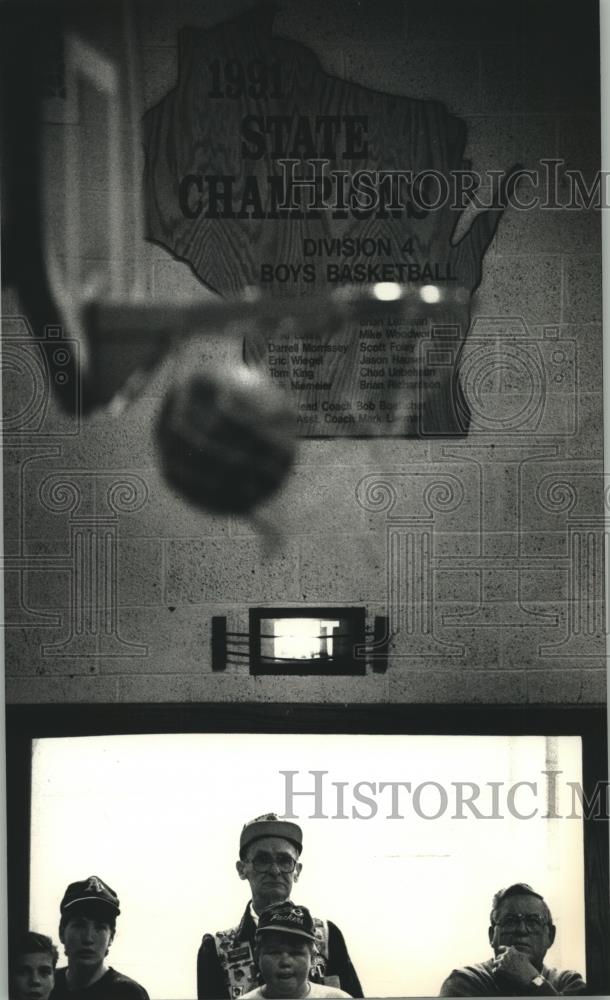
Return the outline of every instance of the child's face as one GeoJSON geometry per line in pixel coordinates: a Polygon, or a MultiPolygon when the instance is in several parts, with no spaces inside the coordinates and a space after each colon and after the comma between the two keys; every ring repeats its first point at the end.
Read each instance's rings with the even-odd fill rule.
{"type": "Polygon", "coordinates": [[[54,984],[54,968],[51,956],[46,953],[27,953],[19,956],[16,962],[12,980],[11,997],[15,1000],[47,1000],[54,984]]]}
{"type": "Polygon", "coordinates": [[[77,912],[69,919],[60,935],[68,961],[68,966],[85,968],[92,971],[101,966],[107,954],[115,933],[103,915],[97,914],[93,910],[89,912],[77,912]]]}
{"type": "Polygon", "coordinates": [[[312,960],[312,949],[308,941],[295,935],[285,934],[278,932],[266,932],[261,938],[258,950],[258,963],[261,974],[266,986],[266,995],[271,998],[286,998],[286,1000],[307,996],[307,982],[312,960]]]}

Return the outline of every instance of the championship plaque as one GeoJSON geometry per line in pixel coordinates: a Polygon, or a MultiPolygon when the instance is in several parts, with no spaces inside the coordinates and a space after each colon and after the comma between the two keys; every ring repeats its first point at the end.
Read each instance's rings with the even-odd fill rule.
{"type": "Polygon", "coordinates": [[[483,258],[501,215],[500,183],[487,204],[456,238],[458,222],[473,198],[474,177],[464,156],[467,127],[440,102],[407,98],[379,92],[326,73],[311,49],[274,34],[274,10],[250,12],[210,29],[185,28],[180,32],[177,85],[145,117],[147,236],[187,262],[202,283],[225,297],[255,286],[261,295],[290,298],[366,291],[391,300],[401,285],[407,294],[403,312],[342,325],[329,323],[322,306],[311,323],[292,319],[288,303],[286,320],[252,326],[245,339],[245,360],[261,365],[293,401],[302,437],[463,435],[468,429],[468,411],[459,386],[457,365],[470,320],[470,298],[480,281],[483,258]]]}

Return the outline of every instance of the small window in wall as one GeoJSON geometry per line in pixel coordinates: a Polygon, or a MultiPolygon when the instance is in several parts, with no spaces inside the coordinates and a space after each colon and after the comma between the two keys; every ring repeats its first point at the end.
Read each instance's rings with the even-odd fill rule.
{"type": "Polygon", "coordinates": [[[365,636],[365,608],[320,607],[316,608],[250,608],[250,668],[252,674],[305,674],[309,675],[338,674],[364,674],[366,663],[362,647],[365,636]]]}

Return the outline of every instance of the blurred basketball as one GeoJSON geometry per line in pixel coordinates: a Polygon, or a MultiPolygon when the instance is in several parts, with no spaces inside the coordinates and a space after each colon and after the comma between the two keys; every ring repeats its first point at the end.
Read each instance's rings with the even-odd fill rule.
{"type": "Polygon", "coordinates": [[[226,514],[247,514],[278,490],[289,473],[295,458],[295,425],[293,411],[286,397],[264,373],[241,364],[238,368],[194,374],[186,383],[170,392],[164,402],[156,428],[162,470],[169,483],[194,504],[211,512],[226,514]]]}

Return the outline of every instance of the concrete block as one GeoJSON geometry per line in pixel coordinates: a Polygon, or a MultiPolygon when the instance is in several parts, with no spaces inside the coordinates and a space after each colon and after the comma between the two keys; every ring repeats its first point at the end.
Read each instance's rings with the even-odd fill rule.
{"type": "Polygon", "coordinates": [[[587,522],[602,516],[603,488],[601,464],[591,461],[576,460],[571,462],[563,458],[559,461],[550,457],[541,459],[538,463],[527,463],[523,468],[521,476],[519,506],[520,524],[527,530],[543,529],[567,531],[570,524],[575,529],[585,518],[587,522]]]}
{"type": "Polygon", "coordinates": [[[406,17],[404,6],[397,0],[382,0],[375,20],[371,19],[367,10],[356,7],[347,0],[340,0],[329,8],[318,1],[307,5],[297,4],[286,5],[279,13],[274,23],[274,31],[283,36],[291,38],[306,46],[318,56],[327,72],[334,72],[329,66],[329,57],[339,50],[360,52],[370,40],[373,51],[397,47],[398,42],[404,44],[404,25],[406,17]]]}
{"type": "Polygon", "coordinates": [[[163,601],[163,543],[154,539],[144,538],[127,539],[119,538],[118,547],[118,605],[160,605],[163,601]]]}
{"type": "Polygon", "coordinates": [[[5,557],[8,556],[18,555],[21,547],[19,537],[7,537],[5,534],[4,541],[4,553],[5,557]]]}
{"type": "Polygon", "coordinates": [[[136,676],[119,676],[117,680],[120,702],[178,702],[182,703],[208,701],[239,701],[243,699],[243,678],[239,676],[226,676],[218,677],[214,675],[202,674],[197,675],[176,673],[171,675],[144,674],[136,676]]]}
{"type": "MultiPolygon", "coordinates": [[[[192,375],[212,369],[223,371],[241,363],[242,342],[241,338],[232,339],[228,333],[220,329],[201,329],[195,335],[181,340],[152,373],[145,388],[146,396],[157,397],[153,416],[153,434],[162,401],[170,389],[179,390],[192,375]]],[[[176,332],[180,333],[182,321],[178,310],[175,317],[176,332]]]]}
{"type": "Polygon", "coordinates": [[[442,704],[519,704],[527,701],[526,676],[524,671],[471,671],[466,664],[462,670],[442,671],[423,670],[389,674],[389,691],[390,701],[394,703],[402,702],[442,704]]]}
{"type": "Polygon", "coordinates": [[[208,675],[196,676],[188,675],[151,675],[119,677],[119,700],[127,702],[177,701],[182,702],[210,701],[215,702],[259,702],[288,704],[301,702],[374,703],[384,703],[388,700],[387,683],[384,675],[373,675],[369,677],[332,678],[304,677],[254,677],[248,678],[232,675],[208,675]]]}
{"type": "Polygon", "coordinates": [[[52,676],[86,676],[99,673],[97,657],[72,657],[49,655],[45,653],[43,647],[60,643],[68,631],[60,621],[59,627],[34,627],[34,625],[5,629],[5,676],[18,678],[52,676]]]}
{"type": "Polygon", "coordinates": [[[483,477],[483,494],[482,503],[483,507],[485,532],[502,533],[515,528],[515,514],[517,502],[517,486],[515,480],[515,469],[513,463],[504,465],[499,461],[486,467],[483,477]]]}
{"type": "Polygon", "coordinates": [[[177,33],[174,33],[173,45],[164,45],[146,46],[141,51],[141,60],[143,84],[143,105],[145,110],[152,108],[171,90],[176,86],[178,71],[177,33]]]}
{"type": "Polygon", "coordinates": [[[457,44],[453,42],[445,44],[420,44],[410,46],[407,53],[401,45],[391,52],[380,53],[380,59],[372,60],[367,54],[366,45],[358,58],[347,52],[346,63],[349,77],[377,90],[388,92],[388,80],[394,80],[393,92],[418,100],[441,101],[451,113],[458,115],[482,113],[479,77],[479,46],[466,42],[457,44]]]}
{"type": "Polygon", "coordinates": [[[98,703],[113,703],[117,701],[118,687],[118,679],[113,677],[88,677],[77,676],[69,677],[7,678],[6,704],[56,704],[75,703],[79,704],[98,703]]]}
{"type": "MultiPolygon", "coordinates": [[[[551,431],[554,425],[551,421],[552,408],[563,400],[565,433],[557,443],[568,444],[578,429],[577,394],[601,391],[602,379],[602,327],[597,323],[583,324],[562,324],[557,327],[558,338],[554,344],[545,336],[545,327],[535,325],[531,329],[532,340],[537,343],[546,356],[545,365],[547,380],[542,399],[544,411],[541,418],[541,425],[551,431]],[[556,350],[564,353],[565,359],[557,370],[553,361],[556,350]],[[555,383],[553,369],[562,375],[563,382],[555,383]],[[546,338],[548,347],[542,347],[546,338]]],[[[550,438],[556,438],[554,432],[550,438]]]]}
{"type": "Polygon", "coordinates": [[[153,266],[154,274],[154,293],[156,298],[176,299],[194,297],[203,300],[208,299],[210,295],[210,289],[196,277],[187,263],[171,258],[168,254],[167,259],[156,261],[153,266]]]}
{"type": "MultiPolygon", "coordinates": [[[[519,482],[527,493],[515,494],[515,464],[452,446],[448,441],[301,439],[295,476],[262,513],[284,524],[286,538],[274,556],[267,556],[250,523],[196,512],[167,488],[159,471],[154,434],[161,398],[195,369],[238,362],[242,344],[215,330],[207,334],[159,367],[139,399],[114,420],[105,412],[87,417],[77,429],[50,401],[47,420],[54,436],[37,435],[36,444],[58,446],[54,456],[28,465],[21,495],[17,478],[25,453],[18,438],[6,481],[8,552],[24,551],[24,576],[7,571],[7,618],[23,625],[7,631],[8,699],[16,702],[211,701],[383,703],[389,700],[440,703],[599,703],[605,694],[600,630],[579,647],[560,643],[567,631],[568,513],[545,511],[536,500],[526,464],[519,482]],[[246,632],[248,604],[366,604],[369,619],[388,610],[387,516],[364,511],[353,497],[357,481],[369,472],[406,474],[405,515],[422,518],[430,513],[418,492],[417,468],[433,464],[442,472],[454,468],[466,495],[459,509],[433,512],[434,643],[428,653],[405,628],[394,638],[389,672],[357,678],[251,677],[246,658],[232,661],[222,675],[210,673],[210,624],[213,613],[227,613],[231,630],[246,632]],[[118,515],[118,631],[124,641],[146,646],[146,655],[110,655],[47,656],[41,646],[61,641],[69,631],[70,577],[67,567],[35,568],[35,557],[69,558],[70,512],[53,513],[41,504],[37,490],[44,475],[57,469],[78,477],[140,475],[148,495],[139,511],[118,515]]],[[[275,20],[275,31],[312,48],[326,71],[387,93],[441,102],[464,119],[474,169],[507,168],[518,159],[533,167],[544,157],[558,156],[590,178],[599,164],[596,62],[592,57],[596,18],[583,11],[565,41],[547,4],[512,12],[480,0],[448,8],[438,0],[406,6],[401,0],[381,0],[374,14],[349,0],[289,2],[275,20]]],[[[507,210],[487,256],[474,315],[522,315],[535,341],[542,339],[544,325],[560,324],[560,335],[578,340],[579,432],[568,440],[560,427],[550,443],[563,458],[557,465],[570,483],[577,465],[600,460],[602,440],[600,379],[601,299],[598,214],[507,210]]],[[[210,26],[255,5],[249,2],[184,0],[172,5],[138,2],[145,103],[154,103],[175,84],[178,28],[188,24],[210,26]]],[[[99,140],[101,121],[95,117],[87,125],[71,126],[80,139],[89,210],[83,237],[83,274],[108,270],[106,235],[107,148],[99,140]]],[[[151,243],[136,248],[127,230],[129,256],[146,268],[149,294],[171,298],[212,296],[186,265],[151,243]]],[[[63,145],[67,129],[49,126],[48,161],[54,229],[62,230],[63,145]]],[[[9,415],[22,404],[25,384],[14,378],[4,393],[9,415]]],[[[578,514],[601,518],[601,491],[591,491],[578,514]]],[[[533,432],[520,438],[511,454],[519,462],[519,444],[546,443],[533,432]]],[[[3,303],[19,313],[18,299],[7,290],[3,303]]],[[[497,392],[497,407],[510,406],[509,392],[497,392]]],[[[471,433],[469,445],[490,442],[471,433]]],[[[541,475],[544,463],[529,463],[541,475]]]]}
{"type": "Polygon", "coordinates": [[[604,666],[603,645],[600,636],[580,637],[577,642],[570,639],[566,617],[567,613],[567,604],[560,603],[532,605],[534,609],[549,616],[549,626],[517,631],[510,638],[506,637],[502,654],[504,663],[507,668],[517,668],[526,670],[529,676],[540,671],[564,673],[569,670],[575,674],[604,666]]]}
{"type": "Polygon", "coordinates": [[[594,112],[599,106],[599,52],[596,34],[598,12],[593,7],[575,24],[576,18],[570,24],[570,31],[565,31],[565,19],[560,17],[549,7],[541,5],[533,17],[539,17],[538,25],[528,24],[527,40],[523,50],[524,96],[525,106],[532,111],[556,111],[561,113],[594,112]],[[571,72],[565,72],[568,65],[571,72]]]}
{"type": "MultiPolygon", "coordinates": [[[[119,605],[158,605],[162,599],[162,543],[154,539],[124,539],[118,538],[117,543],[116,591],[112,594],[111,600],[119,605]]],[[[22,619],[16,609],[22,608],[42,611],[60,609],[75,615],[72,592],[74,587],[76,563],[60,568],[53,568],[52,563],[45,569],[27,568],[23,570],[23,585],[19,584],[18,573],[10,571],[10,605],[13,609],[13,621],[22,619]]],[[[112,565],[109,553],[104,564],[100,562],[98,549],[98,559],[90,563],[85,555],[84,572],[100,573],[111,570],[112,565]]],[[[52,543],[46,544],[38,540],[37,547],[40,551],[52,548],[52,543]]],[[[56,557],[52,554],[47,557],[47,564],[56,557]]],[[[65,562],[71,557],[67,553],[61,560],[65,562]]],[[[36,565],[30,556],[30,566],[36,565]]]]}
{"type": "Polygon", "coordinates": [[[388,675],[371,673],[366,676],[348,677],[330,676],[326,677],[276,678],[276,683],[270,686],[275,697],[281,702],[290,703],[294,701],[322,703],[361,704],[386,703],[388,699],[388,675]]]}
{"type": "Polygon", "coordinates": [[[520,48],[515,45],[487,45],[481,49],[481,108],[482,112],[504,114],[509,111],[518,111],[524,109],[521,72],[520,48]]]}
{"type": "Polygon", "coordinates": [[[451,629],[446,637],[467,646],[466,662],[470,663],[475,657],[480,664],[490,666],[503,666],[502,649],[501,641],[507,637],[539,626],[547,620],[542,616],[538,607],[525,606],[516,599],[501,601],[492,601],[484,591],[479,605],[467,610],[458,616],[445,612],[445,605],[440,606],[443,625],[451,629]]]}
{"type": "MultiPolygon", "coordinates": [[[[130,641],[147,647],[146,656],[100,657],[99,668],[101,673],[126,675],[135,674],[198,674],[208,674],[211,670],[211,616],[220,615],[227,617],[227,632],[242,632],[247,641],[248,623],[247,612],[230,606],[216,605],[160,605],[154,607],[122,608],[119,614],[119,633],[130,641]]],[[[243,674],[248,672],[248,659],[231,655],[225,677],[234,671],[243,674]]],[[[247,645],[237,645],[237,640],[228,639],[231,649],[247,651],[247,645]]]]}
{"type": "Polygon", "coordinates": [[[22,312],[22,307],[17,290],[13,287],[2,287],[1,296],[1,305],[3,318],[7,316],[18,314],[22,312]]]}
{"type": "Polygon", "coordinates": [[[576,530],[584,518],[589,522],[602,518],[601,474],[592,470],[589,475],[579,475],[576,469],[572,472],[569,465],[564,465],[541,467],[540,475],[530,481],[523,481],[520,502],[520,522],[522,530],[531,531],[545,528],[550,531],[576,530]]]}
{"type": "Polygon", "coordinates": [[[156,463],[153,433],[153,423],[158,405],[157,401],[141,396],[124,410],[119,417],[113,417],[105,410],[96,412],[83,420],[79,435],[66,441],[63,447],[62,468],[135,470],[152,466],[156,463]]]}
{"type": "Polygon", "coordinates": [[[476,529],[480,520],[480,486],[478,470],[469,462],[446,461],[437,465],[430,463],[383,469],[379,468],[358,477],[358,497],[365,508],[366,522],[372,530],[379,530],[384,526],[406,519],[420,527],[444,534],[461,533],[476,529]],[[381,497],[389,509],[371,510],[381,497]]]}
{"type": "MultiPolygon", "coordinates": [[[[570,211],[563,209],[554,209],[533,208],[526,211],[511,207],[506,213],[498,230],[496,246],[499,254],[561,253],[567,249],[575,253],[586,253],[589,248],[598,244],[601,237],[601,217],[594,211],[570,211]]],[[[537,192],[529,183],[517,190],[517,197],[525,204],[532,203],[537,196],[543,201],[547,195],[537,192]]]]}
{"type": "Polygon", "coordinates": [[[519,157],[519,161],[523,163],[526,168],[541,170],[540,163],[541,159],[555,158],[558,154],[558,141],[557,137],[558,127],[556,115],[532,114],[525,108],[526,112],[522,118],[521,149],[519,157]]]}
{"type": "Polygon", "coordinates": [[[70,519],[64,514],[50,512],[39,503],[37,495],[32,495],[29,499],[31,506],[25,509],[22,518],[22,528],[23,534],[20,549],[25,565],[34,569],[36,565],[36,557],[40,555],[70,560],[70,519]]]}
{"type": "Polygon", "coordinates": [[[464,115],[467,132],[465,155],[472,162],[472,169],[481,175],[481,181],[485,180],[485,172],[489,170],[509,170],[511,166],[521,160],[521,115],[517,113],[490,114],[464,115]]]}
{"type": "Polygon", "coordinates": [[[491,558],[512,557],[516,556],[519,550],[519,530],[495,532],[483,532],[481,538],[481,554],[488,559],[491,558]]]}
{"type": "Polygon", "coordinates": [[[477,557],[481,552],[482,536],[479,530],[467,533],[435,531],[433,536],[434,544],[434,556],[441,558],[458,558],[477,557]]]}
{"type": "Polygon", "coordinates": [[[605,668],[597,669],[574,669],[530,672],[527,676],[527,690],[528,702],[536,704],[601,704],[605,703],[607,695],[607,681],[605,668]]]}
{"type": "Polygon", "coordinates": [[[210,514],[198,508],[176,492],[165,482],[160,467],[156,466],[145,470],[139,470],[138,474],[145,482],[148,490],[147,501],[141,510],[131,515],[122,516],[120,522],[121,537],[148,537],[161,538],[223,536],[229,533],[229,519],[225,516],[210,514]]]}
{"type": "Polygon", "coordinates": [[[39,468],[33,465],[25,481],[27,492],[27,506],[23,513],[22,524],[24,539],[24,549],[28,555],[49,554],[69,556],[71,531],[79,526],[86,531],[93,526],[102,528],[112,524],[119,535],[123,526],[130,524],[132,532],[140,517],[149,518],[153,515],[148,509],[151,505],[147,470],[88,469],[71,460],[67,468],[50,465],[39,468]]]}
{"type": "Polygon", "coordinates": [[[482,586],[486,601],[514,604],[518,592],[519,580],[519,574],[517,568],[508,568],[481,571],[482,586]]]}
{"type": "Polygon", "coordinates": [[[461,39],[466,42],[478,41],[485,42],[500,42],[512,37],[516,40],[523,29],[522,15],[519,6],[510,10],[487,3],[483,0],[468,0],[458,5],[448,5],[442,0],[428,0],[428,3],[417,3],[410,9],[407,23],[408,37],[418,41],[421,37],[442,39],[454,42],[461,39]]]}
{"type": "Polygon", "coordinates": [[[577,115],[561,115],[558,120],[558,154],[565,164],[565,169],[580,171],[590,185],[601,168],[601,137],[599,116],[595,114],[579,114],[577,115]]]}
{"type": "Polygon", "coordinates": [[[440,625],[434,633],[444,641],[462,649],[462,657],[455,661],[457,669],[489,670],[493,669],[502,670],[506,665],[503,654],[503,643],[510,637],[535,626],[538,620],[519,604],[518,600],[492,601],[484,591],[478,604],[439,604],[436,609],[440,625]]]}
{"type": "MultiPolygon", "coordinates": [[[[560,340],[566,340],[573,343],[575,347],[574,383],[581,392],[601,391],[602,383],[602,328],[599,323],[583,324],[564,324],[560,328],[560,340]]],[[[533,333],[537,340],[542,337],[542,328],[534,328],[533,333]]]]}
{"type": "Polygon", "coordinates": [[[169,5],[162,0],[138,0],[136,11],[140,45],[144,47],[153,46],[164,46],[171,47],[176,45],[176,36],[179,20],[180,4],[173,4],[169,5]]]}
{"type": "Polygon", "coordinates": [[[431,441],[408,438],[391,438],[385,439],[372,437],[365,439],[332,438],[320,439],[300,439],[298,458],[300,464],[337,467],[343,465],[351,467],[368,466],[372,472],[379,468],[387,468],[395,465],[408,467],[410,463],[425,462],[429,459],[431,441]]]}
{"type": "Polygon", "coordinates": [[[434,606],[433,637],[417,632],[409,632],[403,627],[392,640],[391,649],[390,669],[407,673],[419,670],[480,670],[497,669],[501,668],[499,637],[503,629],[504,609],[480,608],[479,604],[451,602],[451,604],[439,603],[434,606]],[[485,612],[494,619],[486,624],[494,627],[485,627],[485,612]],[[471,627],[472,616],[476,617],[477,627],[471,627]]]}
{"type": "Polygon", "coordinates": [[[522,568],[519,575],[519,588],[520,600],[525,604],[549,601],[562,601],[567,599],[568,593],[568,568],[558,564],[554,567],[546,569],[540,568],[522,568]]]}
{"type": "Polygon", "coordinates": [[[12,619],[11,612],[24,606],[24,586],[22,574],[17,570],[8,568],[4,568],[3,572],[4,580],[4,622],[12,623],[12,619]]]}
{"type": "Polygon", "coordinates": [[[452,570],[449,566],[434,571],[434,592],[436,601],[442,603],[457,601],[467,603],[478,603],[481,586],[480,573],[475,570],[452,570]]]}
{"type": "Polygon", "coordinates": [[[306,602],[339,603],[361,603],[371,600],[378,600],[384,589],[387,561],[385,537],[376,533],[356,535],[352,534],[312,537],[301,541],[300,582],[299,596],[306,602]]]}
{"type": "Polygon", "coordinates": [[[23,598],[26,607],[37,609],[66,609],[70,606],[71,596],[71,575],[69,569],[59,570],[50,569],[38,571],[31,569],[25,571],[23,577],[23,598]]]}
{"type": "Polygon", "coordinates": [[[563,323],[597,323],[601,322],[602,292],[602,260],[598,254],[564,256],[563,267],[564,271],[562,319],[563,323]]]}
{"type": "Polygon", "coordinates": [[[558,257],[546,254],[511,255],[499,254],[492,256],[488,252],[483,265],[483,280],[473,300],[473,315],[498,317],[515,316],[522,317],[527,325],[536,323],[547,324],[558,323],[561,318],[561,262],[558,257]]]}
{"type": "Polygon", "coordinates": [[[224,0],[220,2],[216,0],[202,5],[199,0],[177,0],[176,7],[176,14],[179,25],[208,27],[220,22],[234,18],[247,9],[257,6],[257,0],[224,0]]]}
{"type": "Polygon", "coordinates": [[[3,388],[3,407],[5,462],[10,466],[17,466],[27,458],[35,460],[36,453],[43,455],[43,446],[54,447],[57,455],[63,444],[79,433],[80,425],[79,415],[73,416],[60,411],[46,374],[46,364],[40,349],[33,340],[31,326],[22,314],[3,315],[3,353],[6,372],[3,388]]]}
{"type": "MultiPolygon", "coordinates": [[[[481,595],[478,591],[474,599],[470,592],[462,599],[457,591],[452,597],[442,601],[436,600],[434,605],[435,613],[435,635],[451,645],[456,627],[454,623],[457,618],[467,620],[467,616],[476,613],[481,604],[481,595]]],[[[450,652],[450,658],[458,667],[470,658],[470,650],[465,648],[459,654],[455,652],[450,652]]],[[[425,662],[420,663],[414,660],[421,667],[425,666],[425,662]]],[[[446,661],[447,657],[441,657],[442,663],[446,661]]],[[[473,571],[472,576],[481,576],[473,571]]]]}
{"type": "MultiPolygon", "coordinates": [[[[565,531],[530,530],[525,524],[520,531],[520,550],[522,558],[537,557],[544,559],[562,560],[566,558],[567,550],[567,539],[565,531]]],[[[557,563],[548,563],[552,567],[557,563]]]]}
{"type": "MultiPolygon", "coordinates": [[[[78,123],[68,124],[45,124],[43,128],[44,143],[42,152],[45,171],[45,182],[48,186],[48,193],[59,202],[58,208],[63,212],[64,206],[66,152],[69,142],[75,143],[78,155],[80,167],[87,179],[87,189],[107,187],[109,174],[108,155],[108,144],[99,142],[99,129],[105,126],[105,121],[96,114],[92,121],[84,115],[78,123]]],[[[66,218],[60,214],[61,229],[55,231],[55,235],[64,235],[63,228],[66,218]]],[[[47,218],[53,218],[54,205],[47,203],[45,210],[49,214],[47,218]]]]}
{"type": "Polygon", "coordinates": [[[577,433],[565,441],[564,456],[568,459],[588,458],[597,462],[601,461],[603,456],[603,409],[604,401],[602,392],[585,393],[581,392],[578,397],[577,420],[577,433]]]}
{"type": "MultiPolygon", "coordinates": [[[[99,187],[95,187],[89,182],[81,196],[80,255],[84,258],[101,262],[109,262],[112,254],[111,235],[115,235],[111,229],[111,205],[108,168],[103,162],[99,167],[101,175],[99,187]]],[[[131,273],[136,249],[134,227],[125,220],[122,229],[122,243],[125,256],[122,265],[123,273],[131,273]]],[[[49,225],[52,232],[62,238],[65,224],[66,208],[61,198],[53,201],[48,210],[49,225]]],[[[110,276],[110,264],[100,264],[101,275],[110,276]]],[[[131,208],[126,192],[124,206],[131,208]]]]}
{"type": "Polygon", "coordinates": [[[298,549],[296,541],[288,540],[275,555],[265,557],[259,540],[235,539],[224,541],[211,539],[190,541],[174,540],[167,542],[166,585],[165,600],[170,604],[224,602],[269,602],[283,603],[297,597],[297,567],[298,549]]]}
{"type": "MultiPolygon", "coordinates": [[[[355,493],[357,484],[361,477],[361,471],[357,468],[342,467],[315,469],[310,466],[300,464],[294,467],[283,489],[270,500],[258,508],[257,515],[267,519],[292,537],[296,535],[308,535],[332,532],[359,532],[365,527],[365,512],[357,501],[355,493]]],[[[233,519],[232,535],[251,534],[256,533],[256,526],[245,519],[233,519]]]]}

